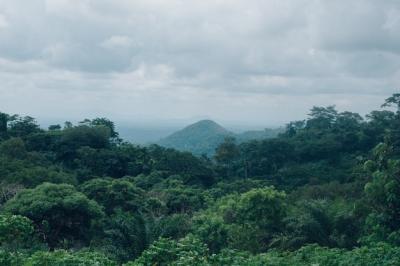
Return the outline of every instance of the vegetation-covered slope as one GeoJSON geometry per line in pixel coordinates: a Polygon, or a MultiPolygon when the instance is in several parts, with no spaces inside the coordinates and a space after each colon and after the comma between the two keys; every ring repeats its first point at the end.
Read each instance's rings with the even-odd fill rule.
{"type": "Polygon", "coordinates": [[[201,120],[178,131],[160,140],[157,144],[169,148],[173,148],[182,151],[188,151],[198,156],[204,154],[209,156],[213,156],[217,147],[227,138],[231,137],[235,138],[238,142],[243,142],[251,140],[259,140],[276,137],[280,133],[282,132],[282,129],[271,129],[248,131],[238,134],[236,134],[227,130],[222,126],[211,120],[201,120]]]}
{"type": "Polygon", "coordinates": [[[159,141],[158,144],[165,147],[172,148],[183,151],[189,151],[196,155],[209,154],[213,154],[217,146],[222,143],[225,137],[235,135],[231,132],[230,132],[215,122],[210,120],[201,120],[182,129],[159,141]]]}

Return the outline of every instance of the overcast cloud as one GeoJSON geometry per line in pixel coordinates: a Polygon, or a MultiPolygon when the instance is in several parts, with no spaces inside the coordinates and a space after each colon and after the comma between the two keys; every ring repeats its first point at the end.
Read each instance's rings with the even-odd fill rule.
{"type": "Polygon", "coordinates": [[[312,105],[336,105],[339,110],[350,110],[365,113],[379,107],[385,98],[400,88],[400,0],[229,0],[43,0],[0,0],[0,111],[27,114],[43,119],[77,119],[86,117],[105,116],[120,121],[188,121],[206,117],[227,122],[269,126],[303,118],[312,105]]]}

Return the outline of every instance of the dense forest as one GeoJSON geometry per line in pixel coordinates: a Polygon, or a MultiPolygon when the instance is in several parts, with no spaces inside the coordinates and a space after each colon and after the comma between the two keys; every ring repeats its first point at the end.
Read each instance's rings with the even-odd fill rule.
{"type": "Polygon", "coordinates": [[[238,142],[233,138],[227,138],[217,148],[213,157],[199,156],[155,145],[144,147],[131,144],[120,139],[113,122],[105,118],[86,119],[78,124],[53,125],[44,131],[34,119],[0,112],[0,265],[270,265],[400,265],[400,94],[395,94],[383,102],[382,109],[374,111],[363,117],[356,113],[337,111],[334,106],[312,108],[307,119],[289,123],[283,133],[272,139],[238,142]]]}

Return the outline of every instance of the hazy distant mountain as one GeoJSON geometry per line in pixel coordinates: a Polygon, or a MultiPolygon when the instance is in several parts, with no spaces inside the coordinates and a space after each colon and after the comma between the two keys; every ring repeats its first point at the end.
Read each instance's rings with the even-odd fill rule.
{"type": "Polygon", "coordinates": [[[206,154],[209,155],[213,155],[219,144],[223,142],[226,137],[235,137],[240,142],[256,139],[261,139],[275,137],[282,130],[278,129],[269,129],[257,131],[247,131],[240,134],[236,134],[226,129],[212,120],[201,120],[178,131],[160,140],[157,144],[165,147],[174,148],[183,151],[189,151],[196,155],[206,154]]]}
{"type": "Polygon", "coordinates": [[[158,143],[160,145],[166,147],[174,148],[183,151],[189,151],[196,155],[207,154],[212,154],[217,146],[223,141],[225,137],[230,136],[234,136],[234,133],[227,130],[215,122],[210,120],[202,120],[186,127],[181,130],[174,133],[165,138],[161,139],[158,143]]]}

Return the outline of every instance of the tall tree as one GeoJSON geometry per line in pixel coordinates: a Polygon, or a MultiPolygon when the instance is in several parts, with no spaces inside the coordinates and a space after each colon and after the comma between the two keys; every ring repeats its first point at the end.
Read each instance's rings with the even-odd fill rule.
{"type": "Polygon", "coordinates": [[[389,138],[390,143],[393,147],[393,150],[396,155],[400,155],[400,93],[395,93],[397,94],[394,94],[390,97],[386,99],[384,105],[383,103],[382,107],[387,107],[394,106],[398,109],[397,110],[394,121],[393,121],[390,129],[389,138]]]}
{"type": "Polygon", "coordinates": [[[4,208],[5,212],[25,216],[32,220],[36,228],[50,248],[54,248],[60,245],[64,241],[81,241],[85,242],[89,240],[89,230],[93,222],[100,218],[104,215],[100,206],[94,201],[90,200],[83,194],[77,191],[72,185],[60,184],[43,183],[35,188],[23,190],[5,204],[4,208]]]}

